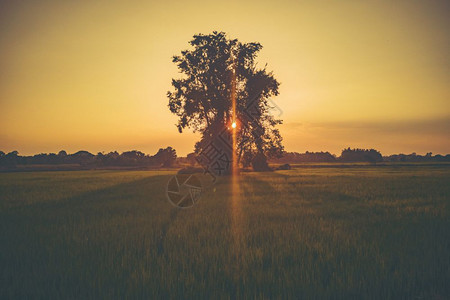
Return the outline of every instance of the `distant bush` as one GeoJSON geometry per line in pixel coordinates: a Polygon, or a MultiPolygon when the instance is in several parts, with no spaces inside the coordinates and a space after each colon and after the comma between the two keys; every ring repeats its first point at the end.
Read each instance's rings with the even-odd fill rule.
{"type": "Polygon", "coordinates": [[[340,160],[346,162],[370,162],[374,163],[383,161],[383,158],[380,152],[374,149],[352,149],[348,148],[343,150],[339,159],[340,160]]]}
{"type": "Polygon", "coordinates": [[[277,170],[290,170],[291,168],[290,164],[284,164],[279,166],[278,165],[277,170]]]}

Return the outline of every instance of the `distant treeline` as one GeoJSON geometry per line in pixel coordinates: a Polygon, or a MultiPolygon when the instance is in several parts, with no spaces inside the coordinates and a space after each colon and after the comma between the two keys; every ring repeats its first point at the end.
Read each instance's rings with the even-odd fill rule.
{"type": "MultiPolygon", "coordinates": [[[[176,150],[171,147],[159,149],[155,155],[148,155],[142,152],[136,150],[124,152],[120,154],[116,151],[107,153],[100,152],[95,155],[87,151],[79,151],[69,155],[65,150],[58,153],[43,153],[32,156],[20,156],[17,151],[13,151],[7,154],[0,150],[0,167],[8,169],[13,168],[19,165],[74,165],[83,166],[87,168],[100,167],[170,167],[181,164],[196,165],[195,153],[191,153],[184,157],[177,157],[176,150]]],[[[450,162],[450,155],[434,155],[430,152],[423,156],[415,153],[409,154],[398,154],[387,156],[382,156],[380,152],[374,149],[353,149],[347,148],[342,151],[339,157],[328,152],[308,152],[303,153],[291,152],[285,152],[281,158],[271,160],[270,163],[278,163],[287,164],[310,162],[368,162],[372,163],[385,162],[450,162]]]]}
{"type": "Polygon", "coordinates": [[[310,152],[306,151],[305,153],[289,152],[285,152],[281,158],[270,160],[274,163],[292,163],[315,162],[369,162],[373,163],[382,162],[450,162],[450,153],[444,156],[439,154],[433,156],[431,152],[426,154],[425,156],[419,155],[415,153],[409,154],[397,154],[388,156],[384,156],[378,151],[374,149],[358,149],[345,148],[339,157],[328,152],[310,152]]]}
{"type": "Polygon", "coordinates": [[[134,166],[171,167],[175,162],[177,157],[175,149],[171,147],[159,149],[155,155],[151,156],[136,150],[124,152],[120,154],[116,151],[105,154],[100,152],[96,155],[86,151],[79,151],[70,155],[65,151],[60,151],[58,154],[54,153],[43,153],[32,156],[20,156],[16,150],[6,154],[0,150],[0,166],[7,167],[13,167],[19,165],[78,165],[88,167],[105,166],[134,166]]]}

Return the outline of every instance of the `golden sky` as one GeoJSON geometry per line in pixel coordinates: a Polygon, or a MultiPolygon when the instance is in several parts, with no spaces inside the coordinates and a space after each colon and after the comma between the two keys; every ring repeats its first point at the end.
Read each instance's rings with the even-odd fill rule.
{"type": "Polygon", "coordinates": [[[450,16],[450,5],[444,1],[173,1],[7,1],[0,1],[0,150],[7,152],[17,149],[22,155],[47,152],[88,150],[92,152],[135,149],[152,154],[162,147],[173,146],[181,156],[191,151],[198,137],[190,133],[179,134],[175,126],[176,117],[168,111],[166,93],[170,88],[171,78],[180,76],[170,57],[187,48],[193,34],[223,31],[244,42],[259,41],[264,47],[259,58],[259,66],[267,65],[281,83],[279,96],[274,99],[282,111],[283,124],[280,128],[287,151],[329,151],[338,155],[344,147],[376,148],[384,154],[417,152],[450,153],[450,16]]]}

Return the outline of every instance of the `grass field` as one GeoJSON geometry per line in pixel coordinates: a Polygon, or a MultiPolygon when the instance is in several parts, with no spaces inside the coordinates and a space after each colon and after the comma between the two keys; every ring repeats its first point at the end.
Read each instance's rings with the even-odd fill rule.
{"type": "Polygon", "coordinates": [[[193,208],[181,210],[171,206],[166,199],[165,188],[173,171],[89,171],[0,173],[0,298],[84,299],[93,298],[257,298],[352,299],[447,299],[450,294],[450,166],[364,166],[356,168],[303,168],[269,173],[242,173],[237,182],[223,177],[213,185],[203,178],[205,189],[197,205],[193,208]]]}

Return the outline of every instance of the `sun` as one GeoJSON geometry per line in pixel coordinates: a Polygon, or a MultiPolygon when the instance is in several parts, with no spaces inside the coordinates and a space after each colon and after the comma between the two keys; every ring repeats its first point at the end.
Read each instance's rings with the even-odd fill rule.
{"type": "Polygon", "coordinates": [[[233,127],[231,128],[236,128],[236,122],[233,122],[231,126],[233,127]]]}

